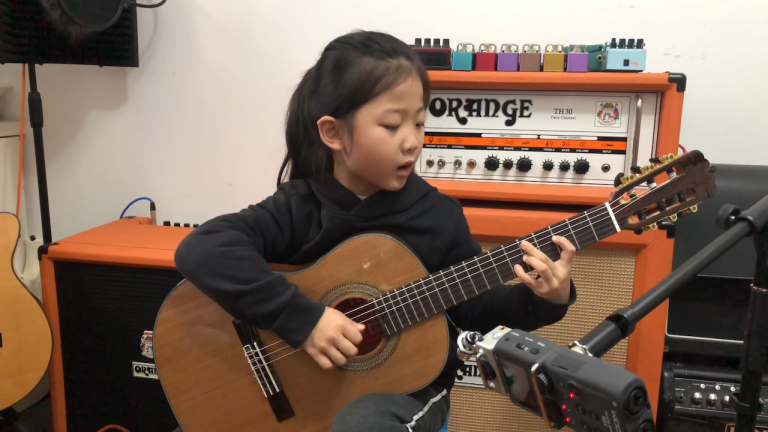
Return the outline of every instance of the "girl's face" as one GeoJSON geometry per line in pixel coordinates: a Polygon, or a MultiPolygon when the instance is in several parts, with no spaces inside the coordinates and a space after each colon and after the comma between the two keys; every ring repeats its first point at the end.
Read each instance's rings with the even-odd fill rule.
{"type": "Polygon", "coordinates": [[[334,176],[339,182],[358,195],[367,196],[381,189],[393,191],[402,188],[413,169],[421,152],[424,140],[425,107],[423,100],[423,87],[418,77],[414,76],[365,104],[356,113],[350,130],[345,129],[339,122],[334,122],[337,128],[336,133],[330,125],[324,135],[323,118],[318,122],[321,134],[326,142],[334,150],[334,176]]]}

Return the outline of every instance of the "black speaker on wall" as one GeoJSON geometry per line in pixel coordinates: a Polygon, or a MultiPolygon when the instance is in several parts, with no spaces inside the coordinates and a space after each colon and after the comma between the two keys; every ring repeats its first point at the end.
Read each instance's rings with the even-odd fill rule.
{"type": "Polygon", "coordinates": [[[139,67],[136,6],[119,0],[0,0],[0,63],[68,64],[106,66],[139,67]]]}

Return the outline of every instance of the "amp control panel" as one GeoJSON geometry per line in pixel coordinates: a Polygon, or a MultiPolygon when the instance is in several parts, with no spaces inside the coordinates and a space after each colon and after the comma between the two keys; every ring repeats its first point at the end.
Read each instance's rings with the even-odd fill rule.
{"type": "Polygon", "coordinates": [[[484,90],[433,90],[427,110],[424,145],[417,168],[418,174],[425,178],[457,180],[612,186],[618,173],[628,173],[631,166],[643,165],[655,154],[656,132],[660,99],[658,93],[628,93],[484,90]]]}

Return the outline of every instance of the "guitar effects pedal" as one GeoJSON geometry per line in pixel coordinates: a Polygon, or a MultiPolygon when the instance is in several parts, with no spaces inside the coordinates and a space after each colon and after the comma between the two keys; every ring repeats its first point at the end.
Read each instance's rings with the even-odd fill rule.
{"type": "Polygon", "coordinates": [[[515,44],[501,44],[501,51],[497,57],[497,71],[519,71],[519,57],[518,46],[515,44]]]}
{"type": "Polygon", "coordinates": [[[457,49],[452,55],[452,70],[470,71],[473,69],[475,52],[474,45],[470,43],[459,43],[457,49]]]}
{"type": "Polygon", "coordinates": [[[655,428],[653,415],[645,387],[641,379],[624,368],[603,360],[561,346],[531,333],[499,326],[485,335],[475,332],[462,332],[458,339],[458,356],[465,361],[476,361],[485,387],[507,397],[516,405],[544,419],[546,425],[550,430],[568,427],[580,431],[628,431],[653,432],[655,428]]]}
{"type": "Polygon", "coordinates": [[[541,71],[541,59],[540,46],[537,44],[524,44],[519,58],[520,64],[520,71],[538,72],[541,71]]]}
{"type": "Polygon", "coordinates": [[[590,55],[586,50],[586,45],[571,45],[565,49],[566,53],[566,72],[585,72],[589,71],[590,55]]]}
{"type": "Polygon", "coordinates": [[[427,37],[422,45],[422,38],[416,38],[412,49],[416,51],[422,62],[428,70],[450,70],[452,63],[452,50],[450,47],[449,39],[442,39],[442,46],[440,43],[440,38],[431,39],[427,37]]]}
{"type": "Polygon", "coordinates": [[[610,42],[606,42],[601,65],[601,71],[625,71],[640,72],[645,69],[646,61],[646,54],[644,39],[619,39],[618,44],[615,37],[610,42]]]}
{"type": "Polygon", "coordinates": [[[563,46],[560,44],[548,44],[543,55],[543,71],[548,72],[563,72],[565,69],[565,54],[563,51],[563,46]]]}
{"type": "Polygon", "coordinates": [[[478,51],[475,55],[475,71],[496,71],[497,58],[496,45],[491,43],[479,44],[478,51]]]}

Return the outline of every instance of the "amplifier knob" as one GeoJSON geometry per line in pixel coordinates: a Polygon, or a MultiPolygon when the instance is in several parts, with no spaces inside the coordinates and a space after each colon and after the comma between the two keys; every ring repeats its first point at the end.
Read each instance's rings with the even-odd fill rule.
{"type": "Polygon", "coordinates": [[[703,398],[702,394],[699,392],[695,392],[691,397],[692,401],[697,404],[702,402],[703,398]]]}
{"type": "Polygon", "coordinates": [[[455,159],[453,163],[454,168],[457,169],[461,168],[462,164],[462,160],[460,159],[455,159]]]}
{"type": "Polygon", "coordinates": [[[586,159],[580,158],[575,163],[574,167],[574,171],[578,174],[585,174],[588,172],[590,165],[588,161],[586,159]]]}
{"type": "Polygon", "coordinates": [[[554,167],[554,163],[550,160],[546,160],[543,164],[543,169],[546,171],[551,171],[554,167]]]}
{"type": "Polygon", "coordinates": [[[444,168],[446,163],[445,160],[441,158],[440,160],[439,158],[437,164],[439,169],[440,169],[444,168]]]}
{"type": "Polygon", "coordinates": [[[733,403],[733,398],[729,395],[725,395],[723,398],[722,403],[724,407],[728,407],[728,408],[732,407],[733,403]]]}
{"type": "Polygon", "coordinates": [[[566,160],[564,160],[560,163],[559,167],[560,171],[566,172],[570,170],[570,162],[566,160]]]}
{"type": "Polygon", "coordinates": [[[513,168],[514,162],[510,159],[508,158],[503,161],[503,168],[508,170],[513,168]]]}
{"type": "Polygon", "coordinates": [[[525,157],[521,157],[518,161],[517,164],[517,168],[519,171],[526,172],[530,170],[532,166],[532,162],[529,158],[525,157]]]}
{"type": "Polygon", "coordinates": [[[473,159],[469,159],[467,163],[467,167],[470,169],[471,169],[475,168],[476,164],[476,161],[473,159]]]}
{"type": "Polygon", "coordinates": [[[718,396],[716,394],[712,393],[708,395],[707,401],[709,405],[716,405],[718,400],[718,396]]]}
{"type": "Polygon", "coordinates": [[[426,164],[428,168],[432,168],[434,165],[434,160],[432,159],[427,159],[426,164]]]}
{"type": "Polygon", "coordinates": [[[499,167],[500,163],[498,158],[495,156],[490,156],[485,160],[484,164],[485,168],[491,171],[496,171],[499,167]]]}

